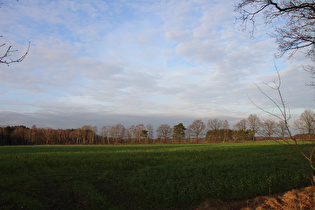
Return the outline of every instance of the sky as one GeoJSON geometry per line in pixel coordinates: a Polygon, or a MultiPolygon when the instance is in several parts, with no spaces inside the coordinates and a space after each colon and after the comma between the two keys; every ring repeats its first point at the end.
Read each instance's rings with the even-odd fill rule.
{"type": "Polygon", "coordinates": [[[30,41],[31,45],[29,53],[21,63],[0,66],[0,126],[17,125],[58,128],[76,128],[88,125],[104,126],[120,123],[127,127],[139,124],[152,124],[155,129],[161,124],[175,125],[182,122],[186,127],[196,119],[202,119],[205,123],[211,119],[228,120],[231,127],[236,122],[247,117],[251,114],[256,114],[265,119],[269,117],[251,102],[276,113],[274,107],[258,90],[257,85],[273,97],[277,97],[266,84],[272,85],[277,78],[275,66],[280,70],[282,94],[293,117],[297,117],[306,109],[313,109],[315,101],[314,89],[306,85],[313,80],[302,67],[309,62],[304,55],[297,53],[292,59],[274,57],[278,47],[274,39],[269,35],[273,28],[258,21],[254,36],[243,28],[235,18],[240,15],[233,10],[238,0],[137,0],[133,1],[123,0],[22,0],[18,1],[2,0],[0,11],[1,42],[12,46],[19,51],[11,54],[11,59],[16,58],[25,52],[30,41]]]}

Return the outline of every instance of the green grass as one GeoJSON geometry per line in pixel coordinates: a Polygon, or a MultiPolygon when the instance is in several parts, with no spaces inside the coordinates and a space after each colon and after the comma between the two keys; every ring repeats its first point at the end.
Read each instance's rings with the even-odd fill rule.
{"type": "Polygon", "coordinates": [[[0,146],[0,209],[149,209],[168,209],[181,208],[186,209],[193,208],[205,201],[220,199],[224,200],[245,199],[260,195],[282,192],[289,189],[310,185],[308,177],[312,173],[305,160],[296,153],[294,147],[281,145],[277,143],[236,143],[232,144],[167,145],[88,146],[0,146]]]}

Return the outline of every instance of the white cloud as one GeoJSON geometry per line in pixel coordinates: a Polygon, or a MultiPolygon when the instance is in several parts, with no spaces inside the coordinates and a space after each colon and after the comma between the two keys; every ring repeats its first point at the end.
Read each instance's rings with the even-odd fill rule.
{"type": "MultiPolygon", "coordinates": [[[[32,45],[30,53],[22,63],[9,66],[0,66],[0,125],[11,124],[35,124],[39,126],[64,127],[78,127],[84,124],[102,125],[117,123],[133,124],[139,122],[166,123],[191,122],[196,118],[208,118],[221,116],[233,120],[246,116],[257,110],[246,96],[261,99],[253,82],[269,82],[274,76],[274,54],[276,47],[272,40],[265,34],[264,29],[257,31],[255,38],[250,38],[249,34],[240,32],[234,23],[233,1],[183,1],[175,0],[158,2],[126,1],[109,2],[105,1],[45,1],[33,0],[33,1],[14,3],[5,0],[0,17],[0,23],[7,40],[23,53],[29,39],[32,45]]],[[[276,60],[280,64],[286,98],[293,109],[312,108],[313,102],[310,97],[312,89],[303,85],[310,80],[308,75],[299,70],[304,60],[300,59],[285,63],[281,60],[276,60]]],[[[258,101],[262,105],[270,106],[264,101],[258,101]]]]}
{"type": "Polygon", "coordinates": [[[175,31],[167,31],[165,34],[165,38],[170,40],[173,41],[179,42],[186,41],[192,37],[191,35],[191,31],[187,30],[181,30],[183,31],[177,30],[173,30],[175,31]]]}
{"type": "Polygon", "coordinates": [[[185,57],[187,60],[199,63],[201,62],[210,64],[216,62],[220,62],[224,56],[228,54],[224,45],[208,40],[207,41],[193,40],[189,41],[191,42],[187,42],[179,44],[176,48],[176,52],[181,55],[185,57]]]}
{"type": "Polygon", "coordinates": [[[235,16],[236,15],[233,11],[233,6],[234,6],[232,2],[227,2],[221,1],[223,2],[216,2],[211,4],[207,4],[201,8],[202,12],[202,16],[199,20],[199,25],[193,29],[194,37],[199,38],[207,38],[210,36],[214,37],[221,34],[222,33],[222,29],[231,25],[231,21],[235,16]]]}

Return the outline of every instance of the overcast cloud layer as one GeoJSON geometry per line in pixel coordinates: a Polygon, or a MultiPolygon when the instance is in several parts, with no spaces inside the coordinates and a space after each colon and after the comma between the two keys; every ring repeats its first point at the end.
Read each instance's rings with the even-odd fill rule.
{"type": "Polygon", "coordinates": [[[273,58],[277,48],[275,41],[266,34],[269,29],[263,25],[258,25],[254,38],[247,32],[243,32],[241,26],[235,23],[234,2],[230,0],[211,1],[207,0],[135,1],[75,0],[22,0],[18,2],[10,0],[4,0],[0,12],[1,41],[13,46],[22,54],[30,40],[31,44],[30,53],[22,63],[0,66],[0,125],[19,125],[60,128],[80,127],[86,124],[101,126],[121,123],[127,126],[141,123],[146,124],[151,123],[156,129],[159,124],[166,123],[172,125],[182,122],[187,126],[195,119],[207,119],[217,118],[229,120],[231,124],[251,114],[263,114],[249,101],[249,97],[262,107],[271,108],[271,104],[260,94],[254,83],[264,87],[263,82],[271,83],[276,77],[274,65],[278,66],[282,79],[284,97],[293,114],[299,114],[306,109],[314,108],[314,89],[305,85],[312,80],[308,73],[303,70],[302,65],[308,62],[303,55],[298,54],[290,60],[273,58]]]}

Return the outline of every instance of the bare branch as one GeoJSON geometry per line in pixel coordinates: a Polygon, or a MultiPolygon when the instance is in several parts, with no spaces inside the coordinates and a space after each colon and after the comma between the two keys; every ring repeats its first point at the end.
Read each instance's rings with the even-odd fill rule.
{"type": "Polygon", "coordinates": [[[255,31],[255,25],[259,15],[263,17],[265,24],[271,24],[275,22],[279,25],[275,28],[275,32],[272,36],[276,39],[279,47],[279,51],[278,56],[282,56],[287,53],[289,53],[288,58],[290,58],[298,51],[306,51],[305,55],[315,60],[315,32],[314,28],[315,22],[315,4],[313,0],[307,0],[303,1],[297,0],[284,1],[262,0],[243,0],[238,4],[236,5],[235,10],[240,13],[239,21],[240,19],[245,31],[249,21],[251,24],[251,29],[248,31],[253,35],[255,31]]]}
{"type": "MultiPolygon", "coordinates": [[[[8,58],[12,55],[10,54],[16,52],[19,50],[12,50],[12,45],[8,46],[8,48],[4,50],[4,54],[1,56],[0,54],[0,64],[5,64],[9,66],[10,64],[14,63],[18,63],[24,60],[28,53],[29,53],[30,47],[30,43],[29,41],[28,47],[25,53],[21,56],[17,58],[14,59],[8,58]]],[[[0,44],[0,48],[2,48],[6,46],[6,43],[2,43],[4,44],[0,44]]],[[[0,9],[2,5],[2,3],[1,2],[0,5],[0,9]]],[[[4,36],[0,36],[1,39],[4,36]]],[[[20,0],[16,0],[17,2],[20,0]]]]}
{"type": "MultiPolygon", "coordinates": [[[[14,59],[8,58],[13,55],[11,54],[16,52],[19,50],[12,50],[12,45],[8,46],[6,50],[5,48],[4,54],[0,56],[0,64],[5,64],[9,66],[10,64],[14,63],[18,63],[24,60],[28,53],[29,53],[30,47],[30,43],[29,41],[28,47],[25,53],[21,56],[17,58],[14,59]]],[[[6,43],[4,43],[0,45],[0,49],[1,48],[6,46],[6,43]]]]}

